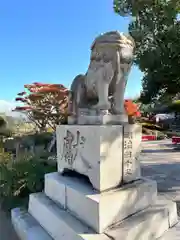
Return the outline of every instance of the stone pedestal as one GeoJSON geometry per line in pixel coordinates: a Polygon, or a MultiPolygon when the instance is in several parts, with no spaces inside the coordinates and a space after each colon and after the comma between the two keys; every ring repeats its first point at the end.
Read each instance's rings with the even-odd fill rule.
{"type": "Polygon", "coordinates": [[[29,239],[30,240],[48,239],[61,240],[117,240],[121,239],[126,240],[152,240],[159,239],[167,230],[175,225],[178,221],[176,203],[172,202],[161,196],[157,196],[157,185],[155,181],[145,179],[140,176],[140,164],[138,158],[140,152],[141,136],[141,128],[137,125],[123,124],[125,125],[83,126],[76,125],[60,126],[57,129],[57,142],[58,172],[45,175],[45,188],[43,193],[35,193],[30,195],[29,201],[28,212],[18,209],[12,209],[12,222],[17,233],[21,240],[29,239]],[[90,182],[84,177],[62,174],[65,169],[72,170],[82,174],[88,177],[90,182]]]}
{"type": "Polygon", "coordinates": [[[103,125],[99,126],[93,125],[86,126],[72,125],[61,126],[57,127],[57,149],[58,167],[58,171],[62,172],[66,169],[73,170],[88,177],[94,188],[100,191],[107,190],[140,178],[140,165],[138,157],[140,151],[141,137],[141,127],[138,125],[133,125],[126,124],[122,125],[103,125]]]}
{"type": "Polygon", "coordinates": [[[159,239],[167,230],[175,225],[178,221],[177,214],[176,203],[170,201],[163,197],[157,196],[156,182],[144,179],[126,185],[103,193],[99,193],[86,181],[81,181],[77,178],[67,177],[63,176],[59,173],[53,173],[45,175],[45,189],[44,193],[35,193],[30,195],[29,201],[28,212],[20,209],[12,209],[12,222],[18,235],[21,240],[32,240],[47,239],[62,240],[66,239],[71,240],[117,240],[121,239],[126,240],[152,240],[159,239]]]}
{"type": "Polygon", "coordinates": [[[73,124],[84,125],[116,125],[127,124],[128,122],[128,118],[127,114],[124,113],[116,115],[111,114],[108,110],[99,110],[87,108],[78,108],[77,115],[75,116],[69,116],[68,119],[68,124],[73,125],[73,124]]]}
{"type": "Polygon", "coordinates": [[[98,191],[93,190],[92,186],[85,181],[80,180],[76,177],[71,177],[63,176],[58,173],[51,174],[47,174],[45,177],[45,194],[51,199],[55,202],[61,205],[64,209],[68,209],[75,216],[98,233],[103,233],[108,227],[121,221],[131,215],[142,210],[155,203],[157,198],[157,187],[156,182],[144,179],[136,181],[132,184],[128,184],[125,186],[101,193],[96,192],[98,191]]]}

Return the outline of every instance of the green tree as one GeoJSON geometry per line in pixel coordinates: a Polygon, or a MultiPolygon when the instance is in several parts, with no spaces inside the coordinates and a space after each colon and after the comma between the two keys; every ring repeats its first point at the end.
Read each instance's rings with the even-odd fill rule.
{"type": "Polygon", "coordinates": [[[136,42],[135,62],[144,74],[142,81],[143,91],[142,89],[141,99],[145,104],[161,98],[172,98],[176,93],[180,92],[180,76],[179,72],[180,60],[180,23],[178,20],[178,14],[180,11],[180,0],[156,0],[152,1],[138,0],[114,0],[114,11],[122,16],[131,16],[131,22],[129,25],[129,32],[136,42]]]}

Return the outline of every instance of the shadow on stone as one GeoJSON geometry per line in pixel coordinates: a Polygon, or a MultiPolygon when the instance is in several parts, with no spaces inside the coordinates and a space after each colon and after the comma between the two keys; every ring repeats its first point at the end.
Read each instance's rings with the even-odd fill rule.
{"type": "Polygon", "coordinates": [[[88,177],[73,170],[65,169],[64,170],[62,174],[64,176],[70,177],[76,179],[80,179],[81,182],[82,180],[82,182],[91,186],[92,186],[92,185],[88,177]]]}

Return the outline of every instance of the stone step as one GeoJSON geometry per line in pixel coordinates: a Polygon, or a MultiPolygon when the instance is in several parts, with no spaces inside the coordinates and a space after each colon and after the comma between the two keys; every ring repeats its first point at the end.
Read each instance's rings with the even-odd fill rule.
{"type": "Polygon", "coordinates": [[[178,224],[177,224],[172,228],[170,229],[166,232],[165,233],[163,236],[158,239],[159,240],[171,240],[169,239],[174,240],[180,240],[180,222],[179,220],[178,224]]]}
{"type": "Polygon", "coordinates": [[[168,216],[169,226],[171,228],[178,223],[179,219],[178,220],[177,206],[176,202],[173,201],[167,198],[165,195],[161,194],[162,195],[158,195],[156,202],[156,206],[158,206],[160,210],[160,208],[166,208],[168,212],[168,216]]]}
{"type": "Polygon", "coordinates": [[[11,214],[11,220],[14,228],[20,240],[52,240],[52,239],[47,233],[32,216],[24,209],[18,208],[14,208],[16,209],[12,209],[11,214]]]}
{"type": "Polygon", "coordinates": [[[106,235],[109,236],[110,239],[117,240],[121,239],[126,240],[154,240],[159,238],[162,237],[165,232],[170,229],[169,218],[169,213],[168,208],[165,208],[159,203],[155,205],[132,216],[120,223],[113,226],[109,229],[105,231],[106,235]]]}
{"type": "Polygon", "coordinates": [[[111,240],[104,234],[98,234],[94,232],[94,231],[83,224],[69,213],[61,208],[57,205],[55,203],[42,193],[35,193],[37,194],[32,194],[30,195],[29,204],[29,211],[30,213],[40,224],[49,234],[54,240],[66,240],[64,239],[71,240],[111,240]]]}
{"type": "MultiPolygon", "coordinates": [[[[29,204],[29,211],[31,214],[49,234],[53,239],[59,240],[63,239],[74,240],[86,239],[87,240],[111,240],[109,239],[117,240],[121,239],[126,240],[142,240],[149,239],[153,240],[158,238],[162,236],[176,221],[170,216],[170,212],[174,207],[174,203],[171,202],[171,206],[165,205],[165,200],[161,199],[158,200],[157,204],[153,205],[153,206],[139,212],[119,223],[112,226],[108,229],[102,234],[95,233],[93,230],[83,224],[76,218],[72,216],[70,212],[66,211],[56,204],[50,199],[42,193],[38,193],[36,194],[31,194],[29,204]]],[[[73,201],[75,199],[70,199],[73,201]]]]}
{"type": "Polygon", "coordinates": [[[123,187],[114,189],[100,194],[92,188],[92,186],[86,182],[77,178],[73,177],[62,176],[60,173],[51,173],[45,175],[45,194],[51,199],[55,202],[61,205],[65,209],[70,210],[72,214],[93,229],[96,233],[102,233],[109,226],[124,219],[133,214],[148,207],[150,205],[154,204],[157,198],[157,186],[155,181],[145,179],[128,184],[123,187]]]}

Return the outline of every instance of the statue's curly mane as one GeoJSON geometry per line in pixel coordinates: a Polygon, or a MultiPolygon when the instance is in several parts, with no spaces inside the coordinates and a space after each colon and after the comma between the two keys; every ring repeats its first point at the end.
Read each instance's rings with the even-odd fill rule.
{"type": "Polygon", "coordinates": [[[100,35],[96,38],[91,46],[91,51],[96,45],[103,44],[108,44],[117,45],[126,44],[132,47],[133,48],[135,48],[135,43],[133,38],[128,34],[121,33],[117,31],[113,31],[103,34],[100,35]]]}

